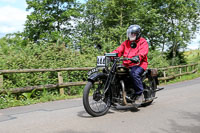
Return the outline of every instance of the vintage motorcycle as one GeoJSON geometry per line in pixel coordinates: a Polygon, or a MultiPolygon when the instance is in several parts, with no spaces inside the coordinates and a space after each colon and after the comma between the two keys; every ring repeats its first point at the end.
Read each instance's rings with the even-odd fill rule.
{"type": "MultiPolygon", "coordinates": [[[[121,64],[122,61],[127,60],[133,60],[130,58],[119,58],[117,53],[106,53],[105,56],[97,56],[97,64],[96,68],[93,69],[88,72],[88,82],[85,87],[83,93],[83,104],[86,111],[86,112],[92,116],[96,117],[101,116],[106,114],[112,105],[115,106],[118,104],[122,106],[124,106],[131,105],[134,101],[134,97],[133,97],[135,92],[132,83],[130,74],[129,69],[121,64]]],[[[151,104],[156,97],[155,96],[157,91],[164,89],[162,88],[157,88],[158,82],[157,74],[157,70],[155,69],[147,69],[141,76],[143,83],[144,89],[143,93],[144,97],[145,100],[143,101],[141,106],[146,106],[151,104]]]]}

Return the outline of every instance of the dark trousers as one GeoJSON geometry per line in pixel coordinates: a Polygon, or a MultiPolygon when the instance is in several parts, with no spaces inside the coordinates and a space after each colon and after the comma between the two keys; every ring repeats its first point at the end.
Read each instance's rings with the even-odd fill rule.
{"type": "Polygon", "coordinates": [[[134,88],[137,95],[138,95],[142,94],[143,90],[144,90],[142,82],[142,80],[141,76],[144,71],[144,69],[142,67],[138,66],[134,66],[130,68],[131,70],[130,74],[132,78],[134,88]]]}

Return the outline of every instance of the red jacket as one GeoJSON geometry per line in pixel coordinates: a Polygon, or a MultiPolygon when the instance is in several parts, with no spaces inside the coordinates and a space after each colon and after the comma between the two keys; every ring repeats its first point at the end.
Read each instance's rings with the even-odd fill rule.
{"type": "MultiPolygon", "coordinates": [[[[117,49],[112,52],[113,53],[118,53],[119,58],[120,57],[122,56],[127,58],[131,58],[135,56],[139,56],[140,61],[140,65],[139,66],[143,68],[145,70],[146,70],[148,65],[147,56],[149,48],[148,45],[147,41],[143,38],[141,37],[140,39],[136,40],[136,44],[137,44],[136,48],[131,48],[130,43],[131,45],[131,41],[127,40],[122,43],[117,49]]],[[[130,62],[132,61],[127,60],[125,61],[123,61],[123,65],[127,67],[130,67],[135,65],[135,63],[130,62]]]]}

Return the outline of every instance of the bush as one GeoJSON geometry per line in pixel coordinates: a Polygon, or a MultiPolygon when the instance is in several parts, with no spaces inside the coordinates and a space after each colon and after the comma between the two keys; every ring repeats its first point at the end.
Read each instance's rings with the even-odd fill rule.
{"type": "Polygon", "coordinates": [[[169,66],[169,62],[164,54],[159,51],[155,50],[157,51],[149,51],[148,56],[148,60],[149,64],[148,68],[160,68],[169,66]]]}
{"type": "MultiPolygon", "coordinates": [[[[9,69],[36,69],[43,68],[41,69],[50,68],[58,68],[79,67],[90,67],[95,65],[96,63],[96,54],[94,57],[91,53],[89,54],[80,54],[80,52],[79,51],[66,48],[64,44],[62,45],[58,44],[46,43],[42,45],[42,44],[29,43],[25,46],[13,45],[7,46],[9,45],[4,45],[4,47],[1,47],[0,52],[1,57],[0,58],[0,69],[4,70],[9,69]]],[[[39,73],[27,73],[9,74],[5,74],[4,77],[4,84],[3,89],[21,87],[28,86],[39,85],[50,84],[54,84],[58,82],[57,79],[57,73],[55,72],[46,72],[42,73],[38,72],[39,73]]],[[[87,76],[85,71],[81,72],[71,71],[73,72],[63,72],[64,77],[63,77],[65,82],[72,82],[86,80],[87,76]]]]}

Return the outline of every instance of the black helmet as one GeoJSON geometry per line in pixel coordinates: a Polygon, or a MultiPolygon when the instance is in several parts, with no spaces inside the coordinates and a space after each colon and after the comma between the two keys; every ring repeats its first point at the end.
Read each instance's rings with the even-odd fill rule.
{"type": "Polygon", "coordinates": [[[128,39],[132,41],[135,40],[139,39],[141,36],[141,27],[138,25],[130,25],[127,30],[127,35],[128,39]]]}

